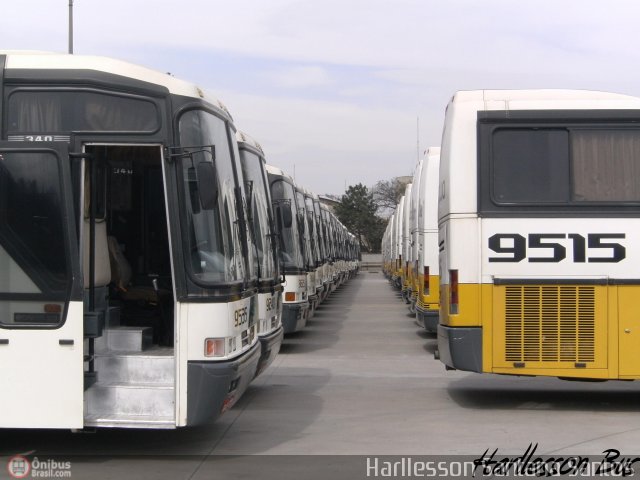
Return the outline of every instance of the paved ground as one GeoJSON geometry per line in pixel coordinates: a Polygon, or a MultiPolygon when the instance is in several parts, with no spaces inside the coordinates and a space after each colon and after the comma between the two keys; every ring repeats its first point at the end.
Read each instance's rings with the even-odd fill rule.
{"type": "MultiPolygon", "coordinates": [[[[436,341],[414,324],[406,306],[379,273],[362,273],[324,303],[304,331],[288,337],[276,362],[253,384],[240,402],[213,426],[166,432],[104,430],[89,435],[65,432],[4,430],[0,434],[0,455],[23,453],[44,458],[58,454],[65,458],[73,454],[72,478],[266,478],[353,478],[364,475],[366,457],[338,457],[334,455],[397,455],[418,457],[428,455],[481,455],[485,450],[498,448],[501,454],[522,455],[531,443],[538,444],[537,454],[580,455],[600,459],[604,449],[615,448],[626,454],[640,453],[640,384],[634,382],[581,383],[544,378],[520,378],[446,371],[433,357],[436,341]],[[289,457],[285,455],[311,455],[315,457],[289,457]]],[[[5,470],[0,459],[0,478],[8,478],[5,470]]]]}

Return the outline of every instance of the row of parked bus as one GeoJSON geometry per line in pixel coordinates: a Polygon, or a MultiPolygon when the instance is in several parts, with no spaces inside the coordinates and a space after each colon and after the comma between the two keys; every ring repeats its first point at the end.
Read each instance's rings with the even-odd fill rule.
{"type": "Polygon", "coordinates": [[[640,194],[640,98],[602,92],[558,90],[482,91],[456,92],[446,108],[441,148],[428,149],[388,224],[383,241],[384,272],[408,304],[422,327],[437,334],[437,355],[447,368],[486,373],[599,380],[640,378],[640,194]]]}
{"type": "Polygon", "coordinates": [[[1,428],[66,428],[103,427],[170,428],[208,423],[235,404],[252,380],[274,360],[285,334],[302,329],[321,301],[357,271],[359,251],[354,238],[316,196],[300,187],[281,170],[268,166],[260,144],[237,130],[227,108],[197,86],[165,74],[115,60],[97,57],[35,53],[0,52],[0,388],[3,394],[1,428]]]}

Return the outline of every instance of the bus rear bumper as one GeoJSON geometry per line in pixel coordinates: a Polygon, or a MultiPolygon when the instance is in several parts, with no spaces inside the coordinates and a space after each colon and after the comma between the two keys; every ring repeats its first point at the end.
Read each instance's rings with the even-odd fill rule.
{"type": "Polygon", "coordinates": [[[416,318],[418,323],[427,331],[436,333],[438,329],[439,317],[439,310],[425,310],[421,308],[417,303],[416,305],[416,318]]]}
{"type": "Polygon", "coordinates": [[[192,426],[210,423],[225,411],[232,407],[244,393],[255,375],[261,352],[260,342],[256,342],[254,346],[240,357],[227,361],[189,361],[187,367],[188,396],[187,425],[192,426]]]}
{"type": "Polygon", "coordinates": [[[284,334],[292,333],[301,330],[306,324],[309,312],[309,304],[305,302],[306,303],[286,303],[283,305],[282,318],[282,323],[284,334]]]}
{"type": "Polygon", "coordinates": [[[255,376],[257,377],[261,373],[274,361],[280,349],[283,339],[283,334],[284,336],[282,325],[274,331],[266,335],[259,337],[261,348],[261,353],[255,376]]]}
{"type": "Polygon", "coordinates": [[[482,329],[479,327],[450,327],[442,325],[438,325],[437,330],[438,350],[441,362],[450,368],[467,371],[478,372],[482,372],[482,329]]]}

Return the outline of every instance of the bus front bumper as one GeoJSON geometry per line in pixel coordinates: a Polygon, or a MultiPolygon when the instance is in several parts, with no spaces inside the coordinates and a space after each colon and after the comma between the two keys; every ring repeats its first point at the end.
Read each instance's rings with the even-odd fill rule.
{"type": "Polygon", "coordinates": [[[287,303],[283,304],[282,317],[282,325],[284,330],[284,334],[292,333],[301,330],[306,324],[309,312],[309,302],[303,303],[287,303]]]}
{"type": "Polygon", "coordinates": [[[256,342],[250,349],[239,357],[226,361],[189,361],[187,367],[187,409],[187,426],[208,424],[213,421],[221,414],[233,406],[239,398],[243,395],[256,372],[261,352],[260,342],[256,342]]]}
{"type": "Polygon", "coordinates": [[[482,372],[482,329],[479,327],[450,327],[442,325],[438,325],[437,330],[438,350],[441,362],[450,368],[466,371],[478,372],[482,372]]]}
{"type": "Polygon", "coordinates": [[[280,349],[283,339],[284,331],[282,325],[272,332],[263,336],[259,336],[259,339],[261,347],[261,353],[255,376],[257,377],[261,373],[271,364],[276,357],[280,349]]]}

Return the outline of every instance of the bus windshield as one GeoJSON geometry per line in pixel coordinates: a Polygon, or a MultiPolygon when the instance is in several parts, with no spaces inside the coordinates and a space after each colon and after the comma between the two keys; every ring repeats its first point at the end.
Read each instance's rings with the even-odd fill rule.
{"type": "Polygon", "coordinates": [[[317,266],[319,266],[321,262],[320,251],[320,235],[316,223],[314,210],[313,203],[313,199],[309,196],[305,196],[305,201],[307,216],[310,232],[312,252],[317,266]]]}
{"type": "Polygon", "coordinates": [[[242,169],[247,192],[250,197],[251,203],[250,207],[252,227],[255,239],[255,243],[260,271],[259,269],[261,279],[266,279],[275,278],[276,274],[276,266],[271,241],[268,211],[270,207],[264,177],[264,173],[262,165],[262,160],[254,153],[243,150],[241,151],[242,169]]]}
{"type": "Polygon", "coordinates": [[[179,124],[181,144],[184,152],[193,151],[190,155],[181,156],[181,165],[179,169],[182,185],[182,217],[184,221],[185,235],[188,239],[185,252],[190,271],[197,282],[207,284],[240,282],[245,278],[245,266],[242,254],[242,242],[239,230],[235,193],[235,184],[232,155],[226,124],[223,120],[205,111],[192,110],[181,115],[179,124]],[[214,166],[217,177],[217,186],[211,185],[219,191],[214,207],[205,209],[200,203],[197,189],[208,187],[198,180],[198,165],[203,162],[213,162],[212,156],[208,148],[202,147],[214,145],[215,159],[214,166]]]}
{"type": "Polygon", "coordinates": [[[300,223],[304,225],[302,232],[301,241],[303,244],[303,249],[306,265],[309,267],[315,267],[311,245],[311,238],[312,232],[305,211],[304,195],[298,191],[296,193],[296,198],[298,213],[300,219],[300,223]]]}
{"type": "Polygon", "coordinates": [[[326,235],[324,229],[324,223],[322,219],[320,206],[319,202],[317,198],[313,200],[314,212],[316,220],[318,235],[320,255],[323,262],[326,261],[327,255],[326,239],[326,235]]]}
{"type": "MultiPolygon", "coordinates": [[[[302,270],[305,266],[299,240],[299,234],[298,217],[294,214],[292,217],[292,222],[290,227],[281,226],[280,231],[280,235],[281,257],[285,268],[302,270]]],[[[273,201],[276,206],[276,211],[278,211],[278,206],[284,207],[288,202],[293,213],[295,213],[295,202],[293,186],[289,183],[282,180],[275,180],[271,185],[271,192],[273,201]]]]}

